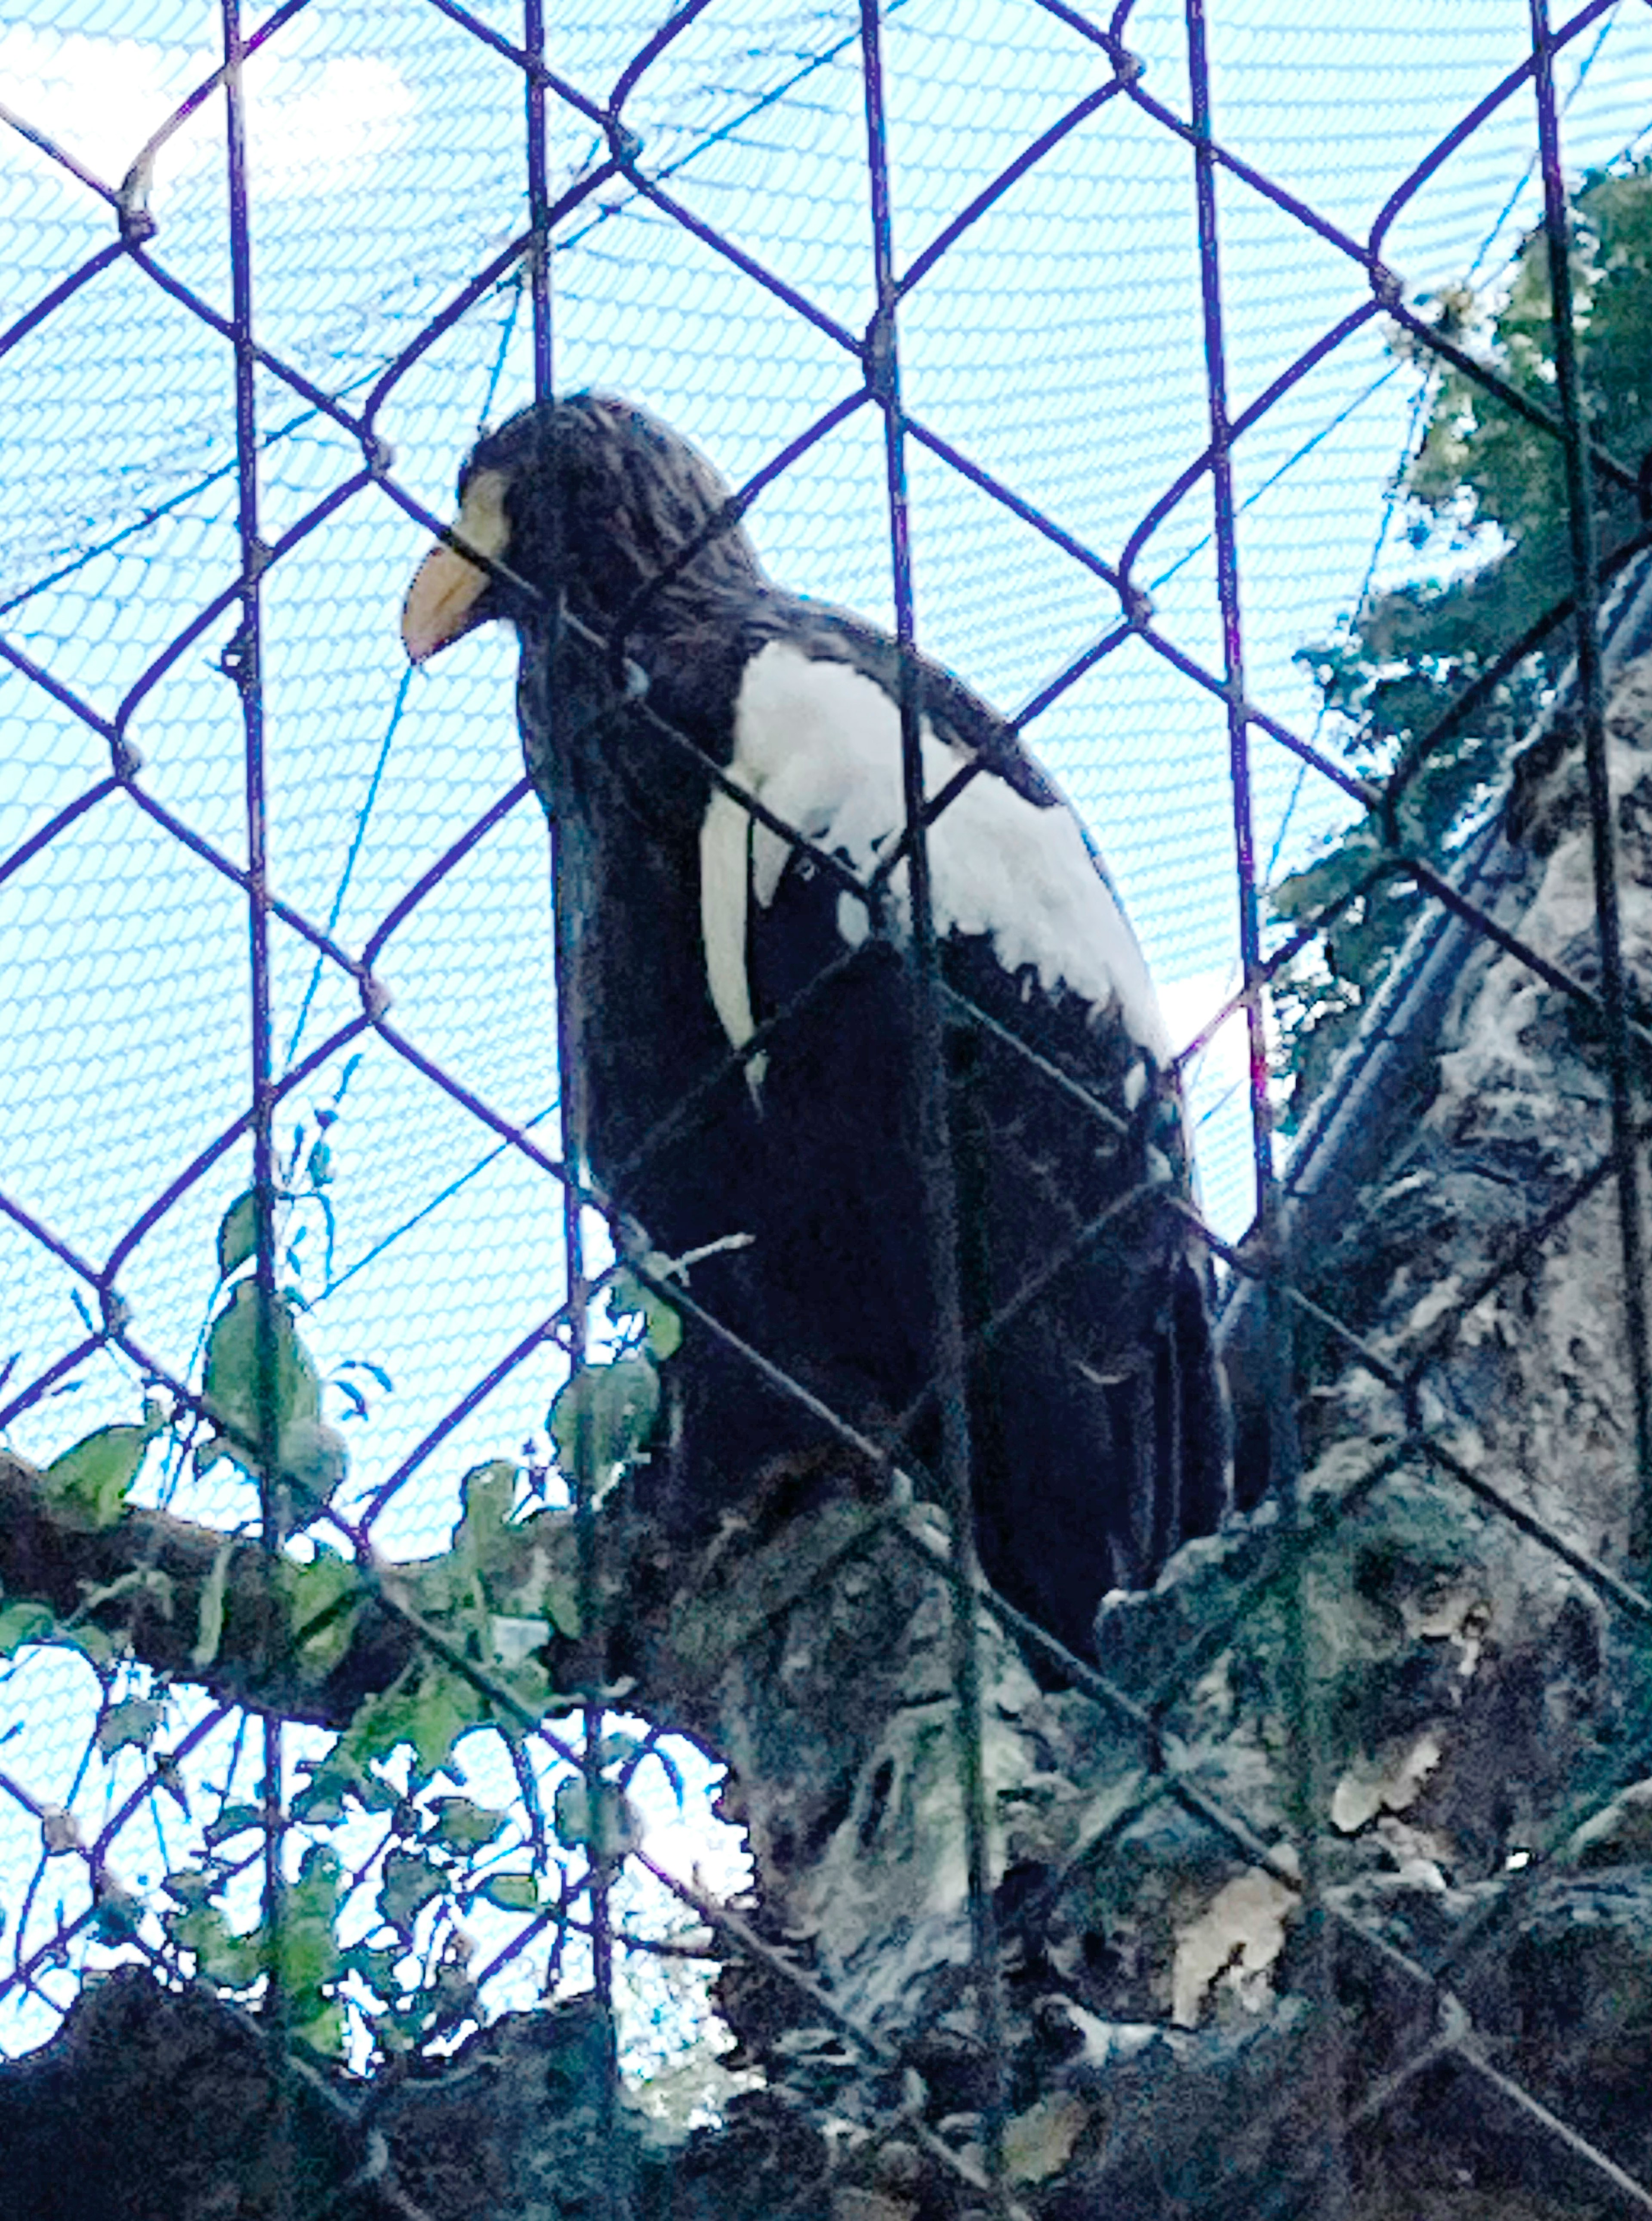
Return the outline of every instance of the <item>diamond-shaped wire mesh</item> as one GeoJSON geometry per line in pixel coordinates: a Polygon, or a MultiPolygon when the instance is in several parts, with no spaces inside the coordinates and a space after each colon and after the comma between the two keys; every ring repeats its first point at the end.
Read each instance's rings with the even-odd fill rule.
{"type": "MultiPolygon", "coordinates": [[[[547,1407],[584,1348],[585,1293],[609,1261],[605,1229],[566,1211],[549,873],[513,722],[509,645],[481,631],[410,682],[395,609],[475,432],[546,387],[610,386],[657,409],[744,485],[774,466],[747,520],[776,576],[914,635],[1021,723],[1101,838],[1190,1059],[1207,1219],[1224,1255],[1280,1202],[1265,1076],[1247,1077],[1246,1012],[1266,1031],[1271,954],[1260,890],[1367,804],[1293,658],[1404,563],[1396,496],[1441,347],[1427,304],[1453,285],[1494,285],[1560,179],[1641,145],[1652,20],[1597,0],[1548,32],[1523,6],[1393,7],[1312,24],[1275,9],[1125,2],[1109,22],[1050,0],[808,6],[691,3],[664,22],[620,0],[585,19],[500,1],[152,9],[139,37],[94,0],[32,0],[0,28],[6,216],[0,906],[6,949],[0,1195],[8,1440],[39,1461],[159,1391],[187,1416],[221,1283],[214,1237],[234,1198],[310,1184],[258,1268],[291,1279],[352,1455],[330,1539],[368,1567],[442,1548],[467,1469],[516,1456],[543,1484],[547,1407]],[[910,485],[911,568],[891,567],[885,422],[896,423],[910,485]]],[[[329,1823],[300,1792],[329,1742],[170,1684],[160,1741],[110,1733],[110,1710],[150,1701],[141,1667],[25,1645],[6,1671],[17,1734],[0,1770],[0,2043],[15,2053],[44,2040],[88,1969],[135,1954],[178,1963],[144,1900],[216,1841],[235,1871],[223,1904],[244,1932],[329,1823]]],[[[683,1744],[620,1743],[651,1856],[606,1865],[546,1842],[622,1730],[596,1694],[562,1727],[466,1740],[464,1793],[511,1815],[510,1873],[535,1874],[536,1911],[497,1889],[470,1915],[483,2013],[596,1985],[633,2078],[667,2064],[704,2021],[704,1961],[647,1952],[711,1918],[720,1950],[764,1949],[730,1912],[742,1857],[709,1816],[716,1771],[683,1744]]],[[[271,1494],[160,1431],[134,1499],[279,1544],[271,1494]]],[[[1652,1605],[1433,1439],[1413,1381],[1404,1458],[1519,1520],[1642,1626],[1652,1605]]],[[[1598,989],[1578,988],[1618,1052],[1601,1158],[1632,1189],[1626,992],[1609,947],[1598,989]]],[[[354,1882],[341,1932],[368,1936],[384,1845],[364,1820],[328,1836],[354,1882]]],[[[1142,1717],[1149,1795],[1180,1799],[1266,1867],[1278,1856],[1179,1776],[1142,1717]]],[[[1634,1254],[1623,1260],[1631,1358],[1645,1337],[1634,1254]]],[[[1648,1446],[1644,1355],[1623,1389],[1648,1446]]],[[[452,1936],[409,1921],[427,1974],[452,1936]]],[[[1586,654],[1576,682],[1586,723],[1601,707],[1586,654]]],[[[1561,393],[1550,429],[1582,452],[1561,393]]]]}

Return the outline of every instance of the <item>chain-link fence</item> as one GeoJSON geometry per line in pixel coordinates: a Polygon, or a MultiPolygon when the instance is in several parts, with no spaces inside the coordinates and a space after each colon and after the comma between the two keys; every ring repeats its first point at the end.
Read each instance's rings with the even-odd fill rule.
{"type": "MultiPolygon", "coordinates": [[[[394,611],[476,431],[530,398],[598,383],[649,402],[718,458],[767,563],[957,669],[992,698],[1092,816],[1156,971],[1202,1141],[1205,1213],[1255,1381],[1248,1450],[1295,1527],[1288,1572],[1409,1457],[1549,1552],[1643,1641],[1637,1579],[1475,1465],[1418,1395],[1417,1377],[1297,1281],[1290,1233],[1356,1146],[1337,1128],[1436,1017],[1444,977],[1487,942],[1532,971],[1596,1029],[1610,1140],[1433,1322],[1434,1348],[1613,1186],[1625,1438],[1644,1489],[1652,1433],[1637,1145],[1641,1003],[1622,953],[1602,654],[1635,646],[1634,594],[1598,622],[1643,542],[1595,544],[1597,486],[1645,508],[1646,462],[1591,443],[1567,285],[1555,285],[1551,398],[1539,404],[1454,332],[1438,302],[1494,279],[1536,223],[1570,252],[1565,182],[1636,152],[1652,22],[1606,1],[1305,27],[1259,9],[995,5],[965,24],[922,0],[858,9],[688,6],[661,22],[305,0],[141,36],[47,0],[0,31],[10,197],[1,900],[9,1025],[0,1161],[9,1361],[0,1422],[42,1465],[91,1436],[57,1486],[70,1526],[122,1538],[58,1613],[7,1574],[8,1699],[18,1724],[0,1755],[1,2028],[9,2050],[43,2043],[88,1971],[135,1959],[260,2000],[278,2043],[363,2066],[548,1996],[592,1993],[606,2030],[600,2135],[626,2079],[645,2086],[704,2043],[713,1962],[743,1954],[847,2042],[855,2074],[885,2082],[905,2055],[731,1908],[742,1858],[693,1745],[623,1717],[594,1661],[548,1715],[542,1589],[514,1617],[497,1593],[513,1520],[570,1498],[579,1538],[559,1623],[589,1645],[605,1600],[594,1541],[593,1403],[568,1385],[660,1351],[662,1306],[713,1332],[679,1279],[616,1251],[626,1197],[594,1198],[559,1083],[553,901],[510,706],[510,648],[479,632],[426,675],[403,672],[394,611]],[[1352,771],[1294,654],[1401,572],[1405,463],[1448,361],[1537,427],[1565,458],[1573,575],[1546,620],[1579,643],[1566,710],[1586,765],[1599,963],[1588,979],[1521,936],[1484,895],[1485,854],[1452,877],[1406,856],[1436,926],[1420,934],[1292,1170],[1277,1150],[1268,1073],[1270,992],[1333,922],[1270,925],[1265,891],[1355,811],[1405,856],[1403,797],[1430,754],[1535,645],[1488,643],[1502,658],[1391,775],[1352,771]],[[1405,1406],[1398,1445],[1328,1511],[1298,1499],[1292,1430],[1280,1424],[1294,1316],[1405,1406]],[[239,1707],[221,1669],[244,1540],[290,1568],[287,1699],[239,1707]],[[355,1702],[318,1692],[365,1616],[378,1615],[397,1668],[355,1702]],[[479,1647],[464,1598],[391,1570],[458,1538],[486,1628],[479,1647]],[[104,1524],[123,1502],[224,1539],[191,1568],[177,1530],[104,1524]]],[[[1336,1936],[1359,1924],[1323,1895],[1311,1800],[1294,1860],[1179,1770],[1148,1709],[1092,1663],[1057,1661],[1073,1686],[1139,1733],[1144,1774],[1083,1858],[1165,1796],[1306,1897],[1318,1952],[1300,1979],[1334,2021],[1336,1936]]],[[[988,2051],[1004,2042],[1003,1893],[994,1886],[975,1652],[982,1624],[1006,1620],[1047,1661],[1052,1646],[977,1591],[957,1521],[948,1572],[965,1661],[957,1694],[973,2011],[988,2051]]],[[[973,2142],[921,2126],[931,2161],[1004,2211],[1006,2085],[976,2107],[973,2142]]],[[[1331,2070],[1349,2119],[1375,2112],[1447,2053],[1476,2061],[1449,2016],[1366,2088],[1331,2070]]],[[[1500,2092],[1614,2195],[1652,2207],[1608,2153],[1502,2074],[1500,2092]]],[[[1305,1777],[1320,1720],[1305,1667],[1292,1748],[1305,1777]]],[[[1378,1938],[1399,1979],[1434,1997],[1447,1977],[1378,1938]]],[[[1332,2136],[1314,2162],[1327,2212],[1346,2193],[1332,2136]]],[[[941,1500],[968,1500],[966,1440],[941,1500]]]]}

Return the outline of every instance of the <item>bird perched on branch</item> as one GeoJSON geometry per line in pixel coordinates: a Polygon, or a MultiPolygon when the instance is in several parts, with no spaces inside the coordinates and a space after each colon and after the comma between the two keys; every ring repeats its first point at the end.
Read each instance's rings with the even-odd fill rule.
{"type": "Polygon", "coordinates": [[[610,1198],[667,1256],[697,1254],[687,1292],[770,1369],[694,1318],[675,1358],[676,1444],[645,1476],[667,1526],[707,1533],[744,1492],[837,1443],[823,1405],[911,1472],[941,1465],[945,1261],[956,1260],[977,1549],[993,1586],[1073,1651],[1092,1655],[1095,1607],[1108,1587],[1147,1585],[1181,1540],[1214,1527],[1227,1492],[1226,1420],[1211,1328],[1207,1262],[1188,1212],[1189,1150],[1164,1028],[1138,948],[1111,884],[1070,809],[1011,728],[954,678],[908,649],[905,685],[921,741],[937,986],[916,961],[903,779],[902,650],[867,623],[780,589],[766,576],[724,483],[691,444],[634,405],[597,393],[531,407],[481,441],[461,470],[454,539],[429,554],[406,597],[403,637],[416,662],[491,618],[513,622],[522,646],[517,706],[529,770],[554,823],[573,998],[563,1039],[580,1066],[591,1167],[610,1198]],[[945,1070],[940,1121],[917,1067],[928,1043],[945,1070]]]}

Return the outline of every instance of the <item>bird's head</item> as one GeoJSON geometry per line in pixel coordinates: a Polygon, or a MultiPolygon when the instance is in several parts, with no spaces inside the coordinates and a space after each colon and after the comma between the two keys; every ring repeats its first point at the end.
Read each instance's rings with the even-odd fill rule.
{"type": "Polygon", "coordinates": [[[524,629],[549,612],[565,592],[572,612],[598,631],[649,620],[646,588],[666,573],[660,598],[679,603],[759,586],[763,576],[749,540],[729,508],[730,491],[708,461],[685,440],[635,405],[609,396],[586,393],[533,405],[480,440],[460,472],[454,545],[439,544],[423,559],[404,604],[403,638],[410,660],[418,664],[483,623],[503,617],[524,629]],[[672,566],[702,534],[705,542],[679,571],[672,566]],[[491,571],[467,558],[466,548],[499,567],[491,571]]]}

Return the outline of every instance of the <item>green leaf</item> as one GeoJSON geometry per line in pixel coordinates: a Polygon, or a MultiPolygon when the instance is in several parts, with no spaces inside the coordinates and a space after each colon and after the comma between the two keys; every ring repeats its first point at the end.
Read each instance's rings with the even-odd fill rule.
{"type": "Polygon", "coordinates": [[[483,1806],[462,1796],[446,1796],[432,1801],[431,1810],[435,1817],[431,1838],[457,1853],[477,1849],[493,1840],[505,1825],[505,1813],[483,1806]]]}
{"type": "Polygon", "coordinates": [[[294,1485],[317,1505],[326,1501],[343,1482],[348,1472],[348,1445],[344,1435],[325,1422],[297,1419],[282,1430],[277,1459],[282,1481],[294,1485]]]}
{"type": "Polygon", "coordinates": [[[592,1825],[592,1803],[585,1779],[576,1775],[564,1780],[557,1786],[553,1802],[553,1819],[558,1837],[567,1847],[585,1847],[595,1857],[620,1858],[636,1847],[641,1831],[629,1801],[610,1785],[600,1784],[595,1805],[596,1826],[592,1825]]]}
{"type": "Polygon", "coordinates": [[[255,1191],[249,1189],[236,1198],[226,1211],[217,1230],[216,1243],[220,1278],[227,1279],[255,1253],[257,1239],[257,1198],[255,1191]]]}
{"type": "Polygon", "coordinates": [[[472,1683],[438,1661],[429,1661],[422,1673],[412,1710],[410,1738],[421,1765],[427,1774],[434,1774],[447,1761],[459,1739],[487,1716],[488,1702],[472,1683]]]}
{"type": "Polygon", "coordinates": [[[617,1730],[603,1736],[598,1747],[598,1764],[604,1769],[610,1767],[622,1769],[636,1758],[644,1747],[642,1739],[628,1731],[617,1730]]]}
{"type": "Polygon", "coordinates": [[[204,1901],[184,1913],[170,1918],[166,1924],[175,1943],[196,1955],[199,1973],[208,1980],[222,1987],[235,1990],[245,1988],[256,1980],[263,1967],[259,1934],[238,1935],[230,1930],[220,1909],[204,1901]]]}
{"type": "Polygon", "coordinates": [[[641,1317],[644,1324],[644,1344],[650,1356],[658,1363],[667,1361],[680,1345],[684,1333],[680,1316],[673,1306],[625,1267],[615,1273],[608,1289],[610,1314],[616,1321],[641,1317]]]}
{"type": "Polygon", "coordinates": [[[165,1878],[164,1886],[168,1895],[184,1912],[197,1911],[209,1903],[215,1886],[213,1876],[197,1867],[190,1867],[170,1873],[165,1878]]]}
{"type": "Polygon", "coordinates": [[[60,1639],[66,1645],[77,1649],[96,1667],[105,1664],[115,1656],[117,1646],[114,1638],[94,1622],[82,1621],[72,1625],[66,1625],[60,1631],[60,1639]]]}
{"type": "Polygon", "coordinates": [[[205,1449],[205,1461],[228,1453],[247,1471],[256,1471],[263,1443],[272,1430],[275,1436],[275,1460],[280,1476],[297,1484],[319,1502],[336,1487],[347,1467],[347,1449],[342,1436],[322,1419],[322,1385],[317,1367],[294,1325],[291,1296],[266,1297],[253,1279],[243,1279],[234,1286],[208,1337],[204,1376],[205,1399],[220,1434],[205,1449]]]}
{"type": "Polygon", "coordinates": [[[484,1545],[495,1530],[509,1523],[520,1469],[513,1460],[496,1459],[468,1470],[460,1481],[461,1519],[454,1538],[455,1548],[484,1545]]]}
{"type": "Polygon", "coordinates": [[[369,1814],[391,1811],[400,1800],[397,1790],[366,1767],[354,1763],[341,1745],[323,1760],[305,1762],[306,1786],[298,1791],[292,1802],[292,1818],[308,1824],[329,1825],[345,1817],[347,1798],[369,1814]]]}
{"type": "Polygon", "coordinates": [[[387,1757],[404,1745],[410,1745],[427,1779],[445,1763],[458,1739],[488,1717],[488,1701],[469,1681],[436,1658],[426,1656],[405,1671],[390,1690],[369,1699],[360,1710],[333,1754],[334,1764],[363,1773],[372,1761],[387,1757]]]}
{"type": "Polygon", "coordinates": [[[410,1936],[417,1913],[428,1904],[447,1893],[450,1883],[445,1871],[421,1854],[392,1849],[386,1857],[377,1902],[381,1918],[402,1936],[410,1936]]]}
{"type": "Polygon", "coordinates": [[[116,1424],[103,1427],[54,1459],[45,1471],[42,1492],[57,1511],[78,1524],[100,1530],[118,1521],[126,1498],[137,1477],[150,1443],[160,1430],[159,1423],[147,1421],[139,1424],[116,1424]]]}
{"type": "Polygon", "coordinates": [[[345,1655],[349,1645],[362,1586],[359,1567],[328,1548],[318,1548],[314,1558],[307,1563],[283,1558],[278,1563],[278,1585],[286,1601],[292,1642],[302,1677],[310,1682],[323,1680],[345,1655]]]}
{"type": "Polygon", "coordinates": [[[491,1874],[479,1886],[474,1894],[498,1908],[511,1911],[534,1912],[540,1908],[540,1894],[537,1882],[532,1874],[516,1872],[491,1874]]]}
{"type": "Polygon", "coordinates": [[[495,1657],[507,1671],[516,1670],[535,1657],[554,1632],[550,1619],[493,1614],[489,1620],[490,1642],[495,1657]]]}
{"type": "Polygon", "coordinates": [[[291,1811],[294,1821],[310,1825],[330,1825],[344,1818],[346,1810],[345,1797],[355,1788],[356,1776],[350,1771],[323,1767],[318,1769],[292,1799],[291,1811]]]}
{"type": "Polygon", "coordinates": [[[51,1610],[42,1604],[19,1598],[0,1605],[0,1656],[11,1657],[24,1645],[49,1639],[56,1625],[51,1610]]]}
{"type": "Polygon", "coordinates": [[[160,1700],[134,1698],[116,1702],[104,1712],[97,1730],[97,1747],[108,1756],[128,1746],[147,1749],[158,1729],[166,1708],[160,1700]]]}
{"type": "Polygon", "coordinates": [[[322,1999],[317,2010],[305,2018],[293,2014],[288,2024],[290,2034],[323,2058],[342,2060],[346,2048],[347,2019],[343,2005],[331,1998],[322,1999]]]}
{"type": "Polygon", "coordinates": [[[304,1855],[299,1876],[285,1894],[278,1930],[282,1980],[295,2009],[295,2017],[319,2012],[322,1985],[335,1978],[340,1969],[340,1952],[335,1932],[340,1899],[346,1884],[339,1856],[329,1845],[312,1845],[304,1855]]]}
{"type": "Polygon", "coordinates": [[[204,1830],[204,1841],[208,1847],[215,1847],[261,1826],[264,1816],[261,1807],[253,1804],[241,1802],[226,1805],[204,1830]]]}
{"type": "Polygon", "coordinates": [[[340,1953],[341,1969],[356,1972],[363,1980],[376,1998],[391,2005],[403,1994],[403,1986],[397,1970],[406,1951],[399,1942],[393,1946],[372,1946],[361,1942],[343,1949],[340,1953]]]}
{"type": "Polygon", "coordinates": [[[569,1378],[551,1406],[547,1423],[564,1476],[593,1501],[600,1501],[645,1445],[658,1412],[660,1395],[659,1376],[651,1361],[640,1354],[628,1354],[611,1364],[589,1367],[569,1378]]]}

